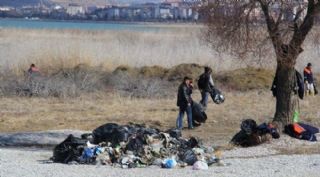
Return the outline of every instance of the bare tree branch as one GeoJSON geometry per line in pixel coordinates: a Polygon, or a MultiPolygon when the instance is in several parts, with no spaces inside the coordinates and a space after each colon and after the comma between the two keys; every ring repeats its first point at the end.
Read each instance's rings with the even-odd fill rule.
{"type": "Polygon", "coordinates": [[[315,17],[320,11],[320,2],[317,0],[309,0],[308,2],[297,0],[248,0],[244,1],[236,0],[211,0],[206,7],[205,14],[208,29],[205,37],[211,46],[219,51],[228,52],[241,58],[245,58],[249,55],[254,56],[265,56],[260,54],[253,54],[256,52],[263,52],[260,48],[267,48],[262,45],[271,45],[266,39],[270,39],[272,45],[278,60],[292,65],[295,61],[302,50],[301,46],[309,32],[312,29],[315,17]]]}
{"type": "MultiPolygon", "coordinates": [[[[314,18],[317,13],[320,13],[316,9],[319,4],[319,1],[316,6],[316,4],[314,0],[308,0],[308,6],[307,13],[300,27],[299,28],[297,24],[295,24],[294,33],[291,41],[290,42],[290,46],[295,49],[299,48],[301,46],[305,39],[307,35],[310,31],[312,28],[314,24],[314,18]]],[[[295,51],[295,53],[299,52],[300,51],[295,51]]]]}

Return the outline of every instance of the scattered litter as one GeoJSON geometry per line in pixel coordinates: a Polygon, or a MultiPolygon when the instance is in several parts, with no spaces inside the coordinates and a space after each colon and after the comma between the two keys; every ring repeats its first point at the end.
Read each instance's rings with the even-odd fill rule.
{"type": "Polygon", "coordinates": [[[257,127],[257,123],[253,120],[251,119],[247,119],[242,122],[240,128],[242,129],[232,138],[231,143],[232,144],[244,147],[254,146],[259,145],[263,143],[268,142],[272,140],[272,138],[277,139],[281,136],[280,135],[278,131],[272,124],[263,123],[257,127]]]}
{"type": "Polygon", "coordinates": [[[194,163],[193,166],[193,170],[208,170],[208,164],[206,162],[200,161],[198,161],[194,163]]]}
{"type": "Polygon", "coordinates": [[[221,152],[217,152],[213,147],[205,147],[199,139],[194,137],[187,139],[182,138],[181,130],[175,129],[170,129],[166,131],[162,131],[152,128],[148,128],[142,125],[133,124],[125,125],[120,125],[112,123],[107,123],[93,130],[92,134],[86,134],[78,138],[71,135],[61,143],[54,148],[52,160],[59,163],[74,164],[98,164],[124,168],[141,168],[152,165],[170,169],[178,167],[183,168],[183,167],[195,165],[194,168],[199,170],[208,169],[208,166],[219,162],[221,156],[221,152]]]}
{"type": "Polygon", "coordinates": [[[176,160],[173,158],[169,158],[171,159],[165,159],[163,163],[162,164],[162,168],[169,168],[167,169],[175,168],[177,164],[176,160]]]}

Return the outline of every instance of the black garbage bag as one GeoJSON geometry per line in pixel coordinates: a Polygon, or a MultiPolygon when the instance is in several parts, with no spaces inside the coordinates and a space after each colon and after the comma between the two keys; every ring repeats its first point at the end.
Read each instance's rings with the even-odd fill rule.
{"type": "Polygon", "coordinates": [[[245,132],[245,133],[249,135],[257,131],[257,124],[255,120],[251,119],[245,119],[247,120],[242,121],[241,126],[241,130],[245,132]]]}
{"type": "Polygon", "coordinates": [[[141,128],[138,132],[138,134],[149,135],[155,135],[159,134],[160,131],[158,129],[152,128],[146,128],[145,127],[141,128]]]}
{"type": "Polygon", "coordinates": [[[232,138],[230,143],[236,145],[238,145],[244,147],[255,146],[271,140],[272,138],[276,139],[280,137],[278,130],[271,125],[266,124],[268,123],[263,123],[258,126],[257,125],[255,121],[251,119],[245,119],[241,124],[241,130],[232,138]]]}
{"type": "Polygon", "coordinates": [[[65,163],[67,163],[71,161],[77,161],[80,156],[82,155],[83,149],[83,148],[86,144],[86,140],[79,138],[72,136],[74,135],[69,135],[65,140],[54,148],[53,152],[53,156],[52,158],[54,162],[65,163]]]}
{"type": "Polygon", "coordinates": [[[188,164],[188,165],[192,165],[197,161],[197,157],[195,153],[194,153],[192,149],[189,149],[183,152],[180,152],[179,157],[180,160],[188,164]]]}
{"type": "Polygon", "coordinates": [[[207,119],[207,116],[202,105],[198,103],[194,102],[193,101],[192,110],[192,116],[193,120],[199,123],[205,123],[207,119]]]}
{"type": "Polygon", "coordinates": [[[190,137],[188,140],[181,138],[177,139],[179,144],[179,151],[183,151],[183,152],[187,150],[188,149],[190,149],[201,146],[202,145],[202,141],[201,143],[198,138],[194,137],[190,137]]]}
{"type": "Polygon", "coordinates": [[[111,135],[111,143],[114,145],[119,144],[121,142],[127,142],[128,140],[131,135],[128,128],[123,126],[119,126],[118,128],[114,129],[113,133],[111,135]]]}
{"type": "Polygon", "coordinates": [[[235,145],[239,145],[245,147],[252,146],[256,144],[257,138],[257,124],[255,120],[251,119],[247,119],[243,121],[242,121],[240,126],[241,130],[231,139],[231,143],[235,145]]]}
{"type": "Polygon", "coordinates": [[[191,147],[191,149],[199,146],[201,143],[198,138],[194,137],[190,137],[189,141],[188,139],[188,145],[190,149],[191,147]]]}
{"type": "Polygon", "coordinates": [[[142,136],[138,136],[136,137],[132,137],[127,144],[125,149],[127,150],[125,151],[131,151],[135,154],[133,155],[139,155],[143,153],[143,150],[144,140],[142,136]]]}
{"type": "Polygon", "coordinates": [[[171,137],[172,137],[176,139],[179,139],[182,135],[181,130],[176,128],[173,128],[166,131],[171,137]]]}
{"type": "Polygon", "coordinates": [[[263,143],[261,139],[262,139],[260,135],[259,134],[255,132],[255,133],[248,134],[242,130],[239,132],[232,138],[231,143],[237,146],[247,147],[259,145],[259,144],[263,143]]]}
{"type": "MultiPolygon", "coordinates": [[[[296,79],[296,84],[294,88],[293,89],[294,93],[297,94],[298,94],[299,98],[302,99],[304,98],[304,81],[302,75],[296,70],[295,69],[296,79]]],[[[271,89],[273,96],[276,97],[277,95],[277,87],[278,83],[277,72],[276,75],[274,78],[271,89]]]]}
{"type": "Polygon", "coordinates": [[[214,87],[213,86],[211,93],[210,91],[210,95],[212,99],[215,104],[221,104],[225,101],[225,97],[224,96],[221,92],[221,91],[214,87]]]}
{"type": "Polygon", "coordinates": [[[297,82],[298,90],[294,92],[296,92],[297,95],[298,93],[299,98],[302,99],[304,98],[304,91],[305,93],[304,88],[304,80],[301,74],[296,70],[296,74],[297,82]]]}
{"type": "Polygon", "coordinates": [[[93,142],[94,144],[98,144],[102,142],[111,142],[113,145],[114,133],[117,128],[119,128],[119,125],[114,123],[108,123],[103,125],[102,125],[95,129],[92,134],[93,138],[93,142]]]}
{"type": "Polygon", "coordinates": [[[160,130],[155,128],[150,128],[143,126],[145,125],[135,124],[129,124],[131,125],[127,125],[123,127],[127,127],[130,135],[138,134],[139,135],[154,135],[159,134],[160,130]]]}

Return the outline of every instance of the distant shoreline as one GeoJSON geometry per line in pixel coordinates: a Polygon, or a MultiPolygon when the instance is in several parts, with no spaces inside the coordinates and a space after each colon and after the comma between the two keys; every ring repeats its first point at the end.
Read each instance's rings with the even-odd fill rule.
{"type": "Polygon", "coordinates": [[[147,32],[151,32],[176,29],[177,30],[188,29],[186,28],[193,29],[199,29],[205,26],[203,25],[192,23],[175,23],[153,22],[133,22],[111,21],[106,21],[74,20],[62,20],[40,19],[34,19],[12,18],[0,18],[0,29],[9,29],[32,30],[70,30],[93,31],[118,31],[147,32]]]}
{"type": "Polygon", "coordinates": [[[86,23],[105,24],[116,24],[141,25],[164,25],[183,26],[187,25],[196,26],[203,26],[203,24],[202,23],[184,22],[169,22],[171,21],[165,22],[154,22],[148,21],[144,22],[140,21],[103,21],[85,20],[74,20],[76,19],[70,20],[66,20],[48,19],[40,19],[42,18],[37,19],[33,20],[35,19],[16,18],[0,17],[0,20],[7,20],[26,21],[33,21],[38,22],[36,21],[43,22],[62,22],[81,23],[86,23]]]}

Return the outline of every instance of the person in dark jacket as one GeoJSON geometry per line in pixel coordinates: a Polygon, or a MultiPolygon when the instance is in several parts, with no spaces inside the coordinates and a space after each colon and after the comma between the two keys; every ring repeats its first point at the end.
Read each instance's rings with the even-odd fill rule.
{"type": "Polygon", "coordinates": [[[211,92],[212,92],[214,85],[214,83],[211,75],[212,73],[212,69],[209,67],[205,67],[204,69],[204,73],[200,75],[198,85],[199,88],[201,93],[201,99],[200,104],[202,104],[205,109],[207,106],[208,100],[211,92]]]}
{"type": "Polygon", "coordinates": [[[308,63],[304,70],[304,74],[305,90],[305,95],[314,95],[314,81],[312,69],[312,64],[310,63],[308,63]]]}
{"type": "Polygon", "coordinates": [[[183,118],[186,111],[187,114],[188,124],[188,128],[191,129],[193,129],[192,118],[192,97],[191,97],[193,85],[192,84],[192,79],[188,77],[185,77],[180,85],[178,90],[177,101],[177,105],[179,108],[179,113],[176,122],[176,126],[178,129],[182,129],[183,127],[183,118]]]}

